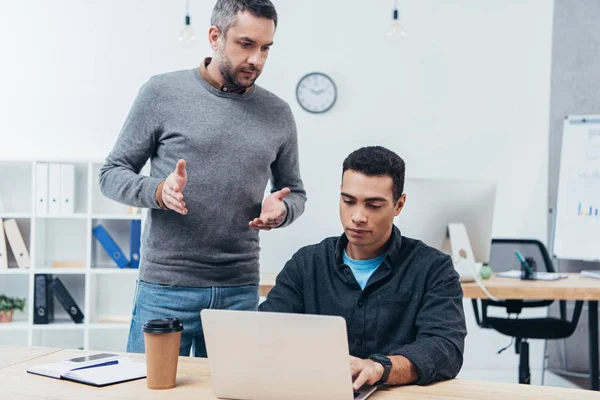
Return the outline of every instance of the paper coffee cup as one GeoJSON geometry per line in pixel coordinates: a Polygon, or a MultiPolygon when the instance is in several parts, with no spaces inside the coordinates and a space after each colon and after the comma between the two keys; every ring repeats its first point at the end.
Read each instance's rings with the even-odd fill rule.
{"type": "Polygon", "coordinates": [[[147,376],[147,387],[150,389],[168,389],[176,387],[176,380],[181,334],[183,327],[177,318],[160,319],[150,320],[145,323],[142,328],[144,334],[147,376]]]}

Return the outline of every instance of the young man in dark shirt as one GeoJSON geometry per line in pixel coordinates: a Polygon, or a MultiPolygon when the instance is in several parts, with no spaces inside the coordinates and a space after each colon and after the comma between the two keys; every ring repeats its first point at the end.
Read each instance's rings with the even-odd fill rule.
{"type": "Polygon", "coordinates": [[[407,198],[403,192],[405,169],[404,161],[395,153],[382,147],[366,147],[353,152],[344,160],[340,201],[340,217],[345,232],[339,237],[327,238],[320,243],[300,249],[284,267],[266,301],[259,306],[259,310],[264,311],[332,315],[342,316],[346,320],[351,357],[350,361],[355,390],[364,384],[387,384],[394,385],[415,383],[422,385],[456,377],[462,365],[466,330],[459,277],[449,256],[417,240],[402,236],[400,231],[394,224],[394,218],[401,212],[407,198]]]}

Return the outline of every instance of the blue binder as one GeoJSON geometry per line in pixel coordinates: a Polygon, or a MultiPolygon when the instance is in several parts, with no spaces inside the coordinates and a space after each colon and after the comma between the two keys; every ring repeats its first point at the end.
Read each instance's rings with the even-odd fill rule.
{"type": "Polygon", "coordinates": [[[131,220],[130,225],[130,268],[139,268],[140,252],[141,220],[131,220]]]}
{"type": "Polygon", "coordinates": [[[129,262],[119,247],[106,230],[102,225],[98,225],[92,229],[94,235],[108,254],[115,262],[120,268],[124,268],[128,266],[129,262]]]}

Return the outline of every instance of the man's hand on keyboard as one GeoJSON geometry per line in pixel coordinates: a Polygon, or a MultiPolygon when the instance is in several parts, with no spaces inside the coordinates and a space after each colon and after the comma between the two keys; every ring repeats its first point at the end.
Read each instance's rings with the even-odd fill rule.
{"type": "Polygon", "coordinates": [[[366,383],[372,385],[378,382],[382,377],[384,370],[383,366],[379,363],[369,359],[361,359],[356,357],[350,356],[350,363],[353,382],[353,389],[357,390],[366,383]]]}

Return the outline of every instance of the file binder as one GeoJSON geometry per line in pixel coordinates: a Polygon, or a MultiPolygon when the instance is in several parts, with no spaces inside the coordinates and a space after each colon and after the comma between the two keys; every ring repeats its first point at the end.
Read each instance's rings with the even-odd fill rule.
{"type": "Polygon", "coordinates": [[[106,230],[102,225],[98,225],[92,229],[93,233],[96,238],[100,243],[107,253],[115,262],[119,268],[124,268],[128,266],[129,262],[119,247],[106,230]]]}
{"type": "Polygon", "coordinates": [[[61,165],[57,163],[49,163],[48,186],[48,214],[52,215],[56,215],[60,214],[60,191],[61,165]]]}
{"type": "Polygon", "coordinates": [[[54,313],[52,292],[49,286],[53,276],[49,274],[36,274],[34,280],[34,309],[33,324],[48,324],[54,320],[54,313]]]}
{"type": "Polygon", "coordinates": [[[39,163],[41,164],[36,164],[36,187],[35,185],[36,201],[35,210],[37,215],[48,215],[48,164],[44,163],[39,163]]]}
{"type": "Polygon", "coordinates": [[[17,263],[19,268],[29,268],[30,264],[29,254],[26,246],[20,231],[15,220],[13,219],[8,219],[4,221],[4,228],[7,239],[17,263]]]}
{"type": "Polygon", "coordinates": [[[4,232],[4,226],[3,221],[4,220],[0,219],[0,269],[7,269],[8,267],[8,258],[7,251],[6,240],[4,232]]]}
{"type": "Polygon", "coordinates": [[[140,252],[141,220],[131,220],[130,225],[130,268],[139,268],[140,252]]]}
{"type": "Polygon", "coordinates": [[[55,278],[50,285],[52,292],[59,302],[75,323],[82,323],[84,318],[83,314],[78,306],[59,278],[55,278]]]}
{"type": "Polygon", "coordinates": [[[74,164],[61,164],[60,189],[60,213],[63,215],[70,215],[74,213],[74,190],[75,168],[74,164]]]}

